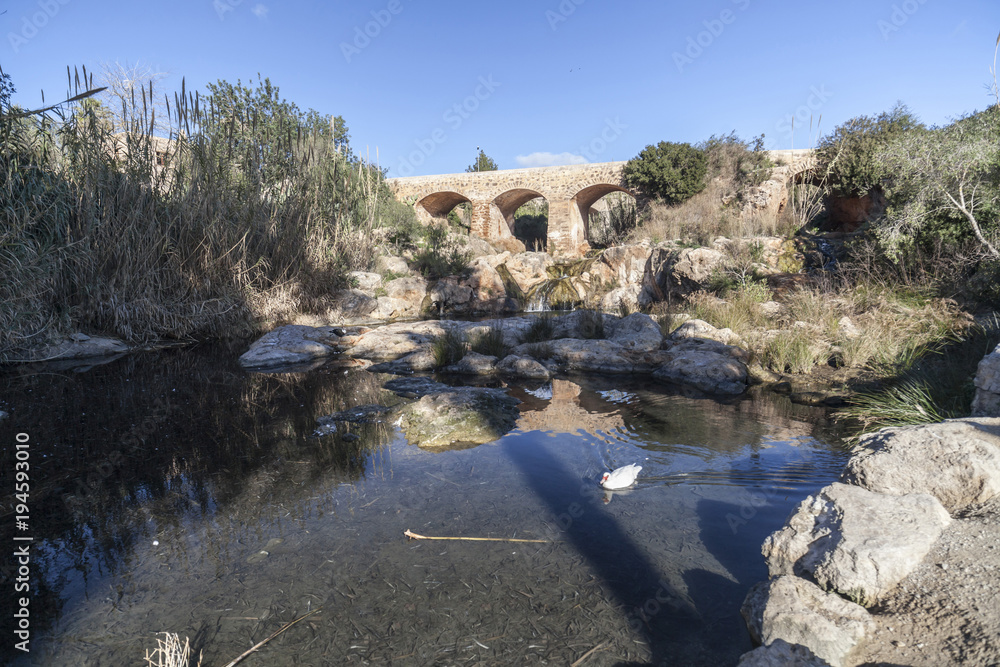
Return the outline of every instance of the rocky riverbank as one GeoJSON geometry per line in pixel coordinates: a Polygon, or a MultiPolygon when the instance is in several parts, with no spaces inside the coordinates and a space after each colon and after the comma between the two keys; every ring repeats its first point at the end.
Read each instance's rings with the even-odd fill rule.
{"type": "Polygon", "coordinates": [[[804,500],[780,530],[770,536],[762,547],[772,578],[751,588],[742,611],[753,639],[763,646],[745,655],[739,665],[819,665],[846,666],[876,664],[915,665],[993,665],[1000,662],[1000,613],[992,602],[1000,592],[996,573],[1000,560],[1000,418],[969,418],[922,426],[884,429],[864,437],[839,481],[804,500]]]}

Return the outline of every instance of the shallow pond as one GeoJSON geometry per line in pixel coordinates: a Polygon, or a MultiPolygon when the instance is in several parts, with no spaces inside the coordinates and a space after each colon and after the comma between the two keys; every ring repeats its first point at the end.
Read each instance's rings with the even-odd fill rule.
{"type": "MultiPolygon", "coordinates": [[[[231,350],[204,348],[131,355],[93,368],[21,367],[0,375],[0,408],[11,415],[0,423],[4,495],[12,491],[15,434],[30,435],[32,582],[30,657],[17,653],[5,638],[3,660],[35,665],[137,665],[162,630],[190,637],[208,665],[223,665],[294,619],[321,606],[241,665],[491,665],[570,664],[586,655],[583,665],[674,664],[727,666],[752,647],[738,610],[749,586],[767,576],[759,544],[804,496],[837,478],[845,457],[823,411],[797,406],[778,396],[720,402],[654,383],[611,377],[568,377],[548,385],[510,385],[511,394],[522,400],[519,428],[492,444],[432,451],[408,443],[391,423],[344,425],[331,435],[316,436],[316,418],[359,405],[401,401],[381,387],[389,377],[341,367],[335,362],[309,373],[264,375],[241,371],[231,350]],[[629,463],[644,466],[636,488],[608,495],[596,483],[602,471],[629,463]],[[406,529],[426,536],[512,538],[542,542],[408,540],[406,529]]],[[[13,609],[14,560],[4,557],[4,608],[13,609]]],[[[6,503],[1,531],[6,546],[14,543],[14,506],[6,503]]],[[[5,615],[2,632],[12,638],[11,618],[5,615]]]]}

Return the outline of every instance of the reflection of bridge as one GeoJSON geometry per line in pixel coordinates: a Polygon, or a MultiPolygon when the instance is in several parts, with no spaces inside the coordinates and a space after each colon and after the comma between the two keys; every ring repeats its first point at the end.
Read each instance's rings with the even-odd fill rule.
{"type": "Polygon", "coordinates": [[[573,382],[561,380],[552,380],[552,397],[542,410],[530,409],[530,403],[526,402],[522,408],[522,413],[517,423],[517,428],[526,431],[533,430],[554,433],[588,433],[594,435],[613,432],[624,427],[624,421],[617,410],[607,413],[597,413],[586,410],[580,404],[581,387],[573,382]]]}
{"type": "Polygon", "coordinates": [[[445,218],[452,209],[465,201],[472,204],[471,232],[489,241],[512,237],[515,210],[526,202],[543,196],[549,205],[548,236],[548,251],[557,256],[577,257],[589,248],[587,227],[591,206],[602,197],[613,192],[624,192],[634,195],[621,181],[625,162],[591,164],[389,179],[389,185],[398,199],[413,203],[422,222],[445,218]]]}
{"type": "MultiPolygon", "coordinates": [[[[613,192],[623,192],[636,196],[623,182],[624,161],[551,167],[412,177],[389,179],[389,186],[398,199],[414,204],[421,223],[446,219],[449,212],[464,201],[472,205],[471,233],[490,241],[512,237],[515,211],[523,204],[538,197],[545,197],[549,206],[548,233],[548,252],[560,257],[580,257],[588,248],[590,208],[602,197],[613,192]]],[[[772,160],[787,167],[780,173],[784,176],[793,176],[813,165],[812,150],[781,150],[769,152],[772,160]]]]}

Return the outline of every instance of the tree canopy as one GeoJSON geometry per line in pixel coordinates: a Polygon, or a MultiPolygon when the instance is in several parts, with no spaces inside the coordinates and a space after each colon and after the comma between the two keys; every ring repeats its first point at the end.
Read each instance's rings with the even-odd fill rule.
{"type": "Polygon", "coordinates": [[[666,204],[678,204],[688,199],[704,189],[707,170],[707,161],[705,152],[686,143],[675,143],[662,141],[655,145],[649,145],[635,158],[628,161],[623,173],[626,184],[630,187],[638,189],[650,196],[662,199],[666,204]]]}
{"type": "Polygon", "coordinates": [[[494,171],[498,170],[498,165],[492,158],[486,155],[484,151],[480,148],[476,161],[471,165],[467,167],[465,171],[469,173],[487,171],[494,171]]]}

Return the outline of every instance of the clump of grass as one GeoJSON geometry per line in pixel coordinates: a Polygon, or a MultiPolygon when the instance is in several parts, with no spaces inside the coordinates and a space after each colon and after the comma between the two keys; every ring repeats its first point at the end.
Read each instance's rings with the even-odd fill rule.
{"type": "Polygon", "coordinates": [[[770,291],[761,283],[753,282],[729,293],[726,300],[722,300],[705,293],[697,293],[688,298],[688,310],[692,317],[703,320],[718,328],[729,328],[744,338],[751,329],[765,327],[769,323],[758,305],[770,299],[770,291]]]}
{"type": "Polygon", "coordinates": [[[602,339],[606,338],[603,314],[597,311],[588,309],[580,311],[578,326],[580,336],[584,339],[602,339]]]}
{"type": "Polygon", "coordinates": [[[554,349],[551,343],[545,342],[530,343],[525,349],[527,354],[534,359],[541,361],[549,359],[554,355],[554,349]]]}
{"type": "Polygon", "coordinates": [[[536,343],[551,340],[555,332],[555,325],[551,316],[542,316],[534,319],[528,329],[521,335],[521,343],[536,343]]]}
{"type": "Polygon", "coordinates": [[[952,417],[951,413],[939,409],[932,395],[930,387],[926,381],[909,379],[880,391],[860,394],[853,397],[850,406],[836,413],[834,417],[854,419],[860,426],[859,432],[852,439],[855,443],[861,435],[887,427],[936,423],[952,417]]]}
{"type": "Polygon", "coordinates": [[[473,335],[470,339],[470,346],[472,350],[480,354],[491,356],[502,359],[508,355],[510,351],[510,347],[505,340],[502,324],[499,322],[493,322],[485,331],[481,331],[473,335]]]}
{"type": "Polygon", "coordinates": [[[435,337],[432,343],[432,351],[436,368],[442,368],[456,363],[464,357],[469,348],[469,343],[464,333],[456,329],[449,329],[443,335],[435,337]]]}
{"type": "Polygon", "coordinates": [[[809,373],[816,364],[823,359],[823,346],[813,343],[814,337],[807,329],[795,329],[787,331],[783,331],[767,339],[761,352],[762,365],[771,370],[780,373],[787,372],[801,374],[809,373]]]}

